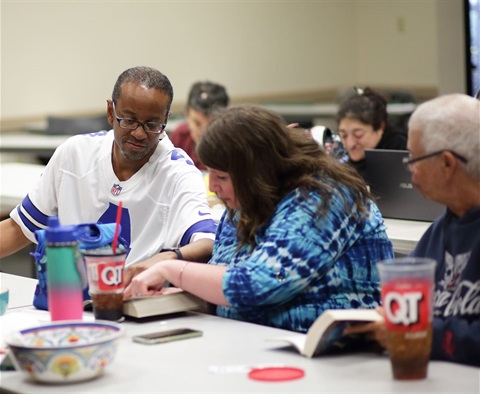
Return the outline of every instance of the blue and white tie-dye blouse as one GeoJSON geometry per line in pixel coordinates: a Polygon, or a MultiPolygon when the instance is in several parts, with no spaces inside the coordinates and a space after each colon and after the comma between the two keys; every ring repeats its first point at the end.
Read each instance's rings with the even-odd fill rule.
{"type": "Polygon", "coordinates": [[[217,306],[217,315],[229,318],[302,332],[306,332],[320,314],[327,309],[372,308],[378,305],[380,300],[379,279],[375,264],[379,260],[393,257],[392,245],[386,234],[382,216],[373,201],[369,203],[368,215],[361,217],[355,204],[352,192],[346,191],[347,197],[337,191],[332,193],[329,210],[326,216],[316,211],[322,199],[317,191],[302,192],[296,188],[280,201],[271,220],[257,231],[253,250],[247,245],[237,251],[238,242],[234,223],[224,214],[218,226],[211,264],[228,266],[222,285],[225,296],[231,307],[217,306]]]}

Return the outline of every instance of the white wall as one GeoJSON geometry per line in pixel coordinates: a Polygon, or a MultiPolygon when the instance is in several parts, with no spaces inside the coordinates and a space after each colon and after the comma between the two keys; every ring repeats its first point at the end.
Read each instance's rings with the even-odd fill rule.
{"type": "Polygon", "coordinates": [[[464,45],[461,45],[465,39],[462,1],[458,0],[451,0],[447,1],[438,1],[436,4],[436,13],[437,27],[436,31],[437,43],[437,56],[436,63],[438,66],[438,86],[439,94],[445,94],[455,92],[467,93],[466,78],[466,49],[464,45]]]}
{"type": "MultiPolygon", "coordinates": [[[[358,84],[439,87],[439,76],[449,78],[438,70],[436,0],[381,0],[255,1],[72,1],[31,1],[1,0],[1,123],[10,119],[103,110],[118,75],[126,68],[137,65],[151,65],[161,70],[171,79],[175,92],[175,103],[184,103],[190,84],[199,79],[209,79],[225,84],[232,98],[281,93],[331,89],[358,84]],[[398,18],[404,21],[404,31],[399,31],[398,18]]],[[[460,0],[443,0],[460,4],[460,0]]]]}
{"type": "Polygon", "coordinates": [[[436,0],[371,1],[365,0],[360,0],[355,2],[357,14],[356,36],[358,37],[356,46],[357,56],[356,79],[365,85],[372,84],[388,85],[393,83],[399,86],[438,86],[438,73],[436,65],[437,54],[436,35],[436,23],[435,14],[436,0]]]}

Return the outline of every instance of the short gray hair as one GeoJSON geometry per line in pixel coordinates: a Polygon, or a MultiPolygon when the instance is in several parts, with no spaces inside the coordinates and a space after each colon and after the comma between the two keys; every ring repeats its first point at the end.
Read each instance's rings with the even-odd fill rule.
{"type": "Polygon", "coordinates": [[[469,161],[465,165],[466,171],[473,177],[480,180],[480,102],[474,98],[463,94],[448,94],[430,100],[419,105],[410,118],[408,125],[409,133],[413,130],[421,133],[420,141],[426,154],[445,149],[450,149],[465,157],[469,161]]]}

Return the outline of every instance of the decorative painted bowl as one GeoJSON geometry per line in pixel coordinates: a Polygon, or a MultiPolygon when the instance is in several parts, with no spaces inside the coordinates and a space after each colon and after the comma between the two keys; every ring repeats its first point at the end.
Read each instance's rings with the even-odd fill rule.
{"type": "Polygon", "coordinates": [[[123,332],[122,327],[114,322],[106,322],[60,321],[51,324],[22,330],[9,337],[6,341],[10,348],[14,364],[17,370],[21,370],[27,373],[32,380],[40,382],[59,383],[65,383],[76,382],[91,379],[102,375],[107,367],[114,359],[119,339],[123,332]]]}
{"type": "Polygon", "coordinates": [[[0,293],[0,316],[1,316],[6,312],[9,300],[9,289],[5,288],[1,288],[0,293]]]}

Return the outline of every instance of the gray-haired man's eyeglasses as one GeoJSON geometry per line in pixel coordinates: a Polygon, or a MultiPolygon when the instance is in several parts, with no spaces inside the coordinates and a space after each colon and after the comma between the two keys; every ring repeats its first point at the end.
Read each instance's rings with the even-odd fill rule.
{"type": "Polygon", "coordinates": [[[407,170],[411,171],[412,169],[412,164],[413,164],[426,159],[442,154],[444,152],[449,152],[458,159],[464,163],[468,163],[468,160],[463,156],[451,150],[445,149],[446,150],[441,150],[433,152],[429,154],[415,158],[407,157],[403,158],[402,161],[407,170]]]}
{"type": "Polygon", "coordinates": [[[122,128],[133,131],[137,129],[141,125],[145,132],[155,134],[161,134],[166,126],[166,124],[159,122],[144,122],[144,123],[134,120],[126,118],[121,118],[117,116],[115,106],[115,104],[112,100],[114,114],[116,119],[120,126],[122,128]]]}

